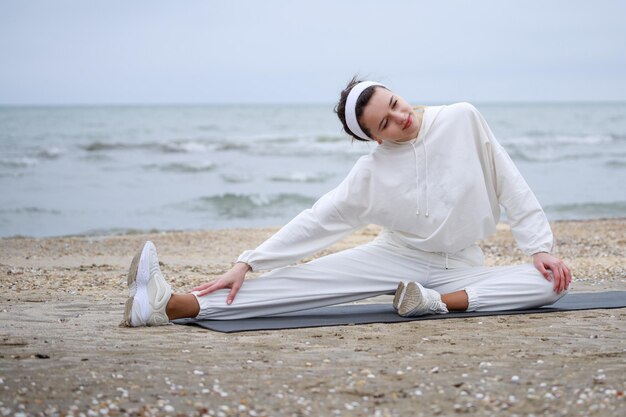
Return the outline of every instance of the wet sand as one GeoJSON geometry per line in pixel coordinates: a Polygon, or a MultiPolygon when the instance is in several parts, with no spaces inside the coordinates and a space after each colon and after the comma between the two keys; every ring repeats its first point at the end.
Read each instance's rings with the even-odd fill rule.
{"type": "MultiPolygon", "coordinates": [[[[180,325],[134,329],[118,327],[126,297],[125,276],[134,251],[147,239],[155,241],[165,275],[177,292],[184,292],[225,272],[243,250],[255,247],[277,229],[263,228],[96,237],[69,237],[45,239],[16,238],[0,239],[0,416],[45,415],[104,416],[108,415],[313,416],[420,416],[447,415],[626,416],[626,309],[598,310],[548,314],[503,316],[226,334],[180,325]]],[[[573,292],[626,289],[626,218],[618,219],[551,223],[556,237],[555,255],[563,259],[574,273],[573,292]]],[[[518,250],[507,226],[501,224],[496,235],[482,243],[488,266],[531,262],[518,250]]],[[[369,227],[324,251],[319,256],[366,242],[376,235],[378,228],[369,227]]],[[[390,302],[390,295],[364,302],[390,302]]]]}

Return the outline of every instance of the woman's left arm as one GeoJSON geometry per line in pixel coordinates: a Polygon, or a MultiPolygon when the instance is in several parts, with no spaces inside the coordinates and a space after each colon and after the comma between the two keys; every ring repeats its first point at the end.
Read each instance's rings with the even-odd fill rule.
{"type": "Polygon", "coordinates": [[[571,281],[571,273],[563,261],[550,254],[553,244],[553,234],[547,218],[536,197],[507,153],[497,142],[491,142],[494,149],[494,164],[496,179],[498,200],[505,210],[509,219],[512,232],[520,248],[525,252],[532,255],[533,263],[539,272],[549,281],[553,281],[554,291],[559,293],[568,288],[571,281]]]}
{"type": "Polygon", "coordinates": [[[532,256],[534,265],[545,278],[554,283],[554,291],[560,292],[568,288],[571,281],[571,273],[563,261],[550,254],[553,244],[553,234],[547,218],[536,197],[506,151],[498,142],[482,115],[474,107],[474,113],[476,117],[487,152],[491,167],[491,174],[499,204],[504,208],[508,217],[513,235],[520,249],[528,255],[532,256]]]}

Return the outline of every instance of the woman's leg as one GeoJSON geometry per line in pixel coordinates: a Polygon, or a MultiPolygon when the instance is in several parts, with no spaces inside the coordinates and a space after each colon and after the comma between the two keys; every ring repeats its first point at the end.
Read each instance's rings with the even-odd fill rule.
{"type": "MultiPolygon", "coordinates": [[[[169,319],[173,320],[181,318],[194,318],[200,313],[200,306],[196,297],[192,294],[172,294],[172,296],[166,307],[166,313],[169,319]]],[[[441,298],[449,311],[465,311],[468,307],[468,297],[466,292],[462,290],[447,294],[442,294],[441,298]]]]}
{"type": "Polygon", "coordinates": [[[565,295],[566,291],[557,294],[553,289],[553,283],[545,279],[532,264],[524,264],[520,265],[486,267],[486,266],[431,270],[431,274],[425,286],[435,290],[442,294],[464,291],[467,295],[468,301],[467,311],[490,311],[532,308],[552,304],[565,295]]]}
{"type": "Polygon", "coordinates": [[[416,290],[416,286],[412,286],[412,294],[402,306],[401,310],[421,313],[423,297],[436,300],[440,297],[448,310],[491,311],[532,308],[552,304],[563,296],[565,292],[558,294],[553,291],[553,283],[545,279],[532,264],[489,267],[483,265],[483,254],[479,246],[473,245],[464,250],[448,256],[438,253],[428,253],[424,254],[428,268],[428,277],[419,281],[427,290],[416,290]],[[416,296],[417,292],[422,292],[422,296],[416,296]],[[434,290],[436,295],[428,292],[434,290]]]}
{"type": "Polygon", "coordinates": [[[275,315],[353,301],[393,292],[401,280],[426,278],[427,274],[424,264],[408,254],[406,250],[399,250],[382,242],[375,241],[370,243],[319,258],[304,264],[279,268],[253,279],[246,280],[231,305],[226,305],[226,299],[229,289],[222,289],[204,296],[196,297],[200,307],[196,319],[234,319],[275,315]]]}
{"type": "Polygon", "coordinates": [[[200,297],[190,294],[175,294],[168,305],[168,317],[172,319],[184,317],[227,319],[274,315],[352,301],[392,292],[400,281],[415,281],[442,294],[441,298],[450,311],[487,311],[529,308],[552,304],[566,293],[555,294],[551,283],[544,278],[532,264],[493,267],[473,266],[482,261],[482,253],[478,247],[469,248],[465,259],[449,260],[452,269],[444,268],[448,261],[438,254],[397,248],[382,242],[374,242],[326,256],[301,265],[279,268],[254,279],[246,280],[235,300],[230,306],[225,303],[229,289],[225,289],[200,297]]]}

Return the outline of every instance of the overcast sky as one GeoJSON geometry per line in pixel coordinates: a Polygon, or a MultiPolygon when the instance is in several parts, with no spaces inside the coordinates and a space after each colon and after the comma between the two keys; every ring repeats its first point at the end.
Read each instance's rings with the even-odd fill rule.
{"type": "Polygon", "coordinates": [[[618,0],[554,1],[541,0],[403,1],[326,0],[294,1],[168,1],[0,0],[0,104],[150,103],[335,102],[338,94],[354,72],[385,83],[393,90],[411,101],[427,103],[458,101],[519,101],[626,100],[626,2],[618,0]]]}

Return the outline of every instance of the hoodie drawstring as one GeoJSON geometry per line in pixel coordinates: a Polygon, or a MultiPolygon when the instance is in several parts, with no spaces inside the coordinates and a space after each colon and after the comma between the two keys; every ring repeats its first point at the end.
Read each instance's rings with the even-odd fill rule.
{"type": "MultiPolygon", "coordinates": [[[[427,217],[429,216],[428,203],[428,174],[427,153],[425,141],[423,138],[422,142],[424,147],[425,159],[426,177],[426,181],[425,185],[426,191],[425,195],[426,199],[426,209],[425,216],[427,217]]],[[[418,168],[417,159],[418,159],[417,155],[417,151],[415,147],[415,142],[412,142],[412,144],[415,160],[415,167],[417,186],[418,191],[417,194],[417,206],[416,215],[419,215],[419,181],[418,168]]]]}
{"type": "MultiPolygon", "coordinates": [[[[425,192],[426,206],[425,217],[429,217],[428,198],[428,159],[426,145],[426,139],[427,135],[441,111],[439,111],[435,116],[428,128],[428,129],[423,136],[422,143],[424,148],[425,160],[425,172],[426,176],[425,181],[425,192]]],[[[416,215],[420,215],[419,208],[419,187],[418,164],[418,160],[417,151],[415,146],[416,138],[411,143],[413,148],[415,160],[415,164],[417,187],[417,194],[416,198],[417,202],[417,206],[416,215]]]]}
{"type": "MultiPolygon", "coordinates": [[[[428,158],[426,144],[426,138],[428,133],[432,127],[440,112],[438,112],[433,119],[430,124],[427,131],[424,134],[421,142],[422,142],[424,148],[425,178],[425,192],[426,206],[425,217],[429,217],[428,196],[428,158]]],[[[418,157],[415,143],[417,142],[417,138],[411,141],[412,146],[415,160],[415,171],[417,186],[416,199],[417,207],[416,211],[416,215],[420,215],[419,204],[419,176],[418,157]]],[[[445,269],[449,269],[448,258],[448,252],[442,252],[445,256],[445,269]]]]}
{"type": "Polygon", "coordinates": [[[429,216],[428,201],[428,162],[427,154],[425,136],[422,142],[424,147],[425,159],[426,179],[426,184],[425,182],[426,189],[425,193],[426,201],[426,211],[425,216],[427,217],[429,216]]]}
{"type": "Polygon", "coordinates": [[[414,154],[415,160],[415,172],[417,185],[416,202],[417,204],[416,215],[419,215],[419,174],[418,176],[417,152],[415,146],[415,142],[412,142],[412,146],[414,154]]]}

